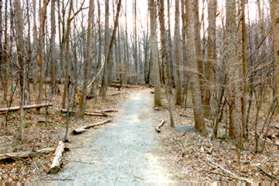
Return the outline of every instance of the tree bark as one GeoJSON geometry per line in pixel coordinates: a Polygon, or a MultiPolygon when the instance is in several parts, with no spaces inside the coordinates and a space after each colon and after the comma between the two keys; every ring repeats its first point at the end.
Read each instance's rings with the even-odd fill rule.
{"type": "MultiPolygon", "coordinates": [[[[121,4],[122,0],[119,0],[117,6],[117,10],[115,18],[113,31],[109,43],[107,50],[105,54],[106,55],[105,59],[105,67],[106,67],[106,65],[111,64],[112,56],[112,50],[113,44],[115,40],[117,28],[119,23],[119,17],[121,6],[121,4]]],[[[105,68],[104,69],[103,77],[102,81],[102,85],[100,91],[100,95],[104,98],[106,97],[106,93],[108,84],[109,82],[107,68],[105,68]]]]}
{"type": "MultiPolygon", "coordinates": [[[[47,104],[43,104],[27,105],[23,105],[23,108],[24,110],[38,108],[49,107],[53,105],[50,103],[45,103],[47,104]]],[[[4,113],[13,111],[17,111],[21,109],[21,106],[13,106],[15,107],[1,108],[0,109],[0,115],[4,113]]]]}
{"type": "Polygon", "coordinates": [[[111,122],[113,120],[107,119],[109,120],[106,120],[92,124],[84,126],[77,128],[72,131],[72,134],[77,135],[81,134],[87,131],[88,129],[101,126],[107,124],[111,122]]]}
{"type": "Polygon", "coordinates": [[[24,27],[23,16],[23,12],[20,1],[14,1],[15,19],[16,40],[17,54],[17,59],[20,66],[19,74],[20,88],[20,123],[19,130],[17,138],[20,140],[23,140],[24,132],[24,126],[25,128],[24,119],[24,112],[23,108],[24,102],[24,96],[25,80],[24,76],[25,72],[25,57],[24,59],[25,53],[25,48],[23,34],[24,27]]]}
{"type": "Polygon", "coordinates": [[[57,85],[56,84],[56,61],[55,52],[56,44],[55,46],[56,30],[56,23],[55,16],[56,18],[55,11],[55,7],[56,0],[51,0],[51,33],[50,46],[51,64],[51,93],[53,96],[56,92],[57,85]]]}
{"type": "Polygon", "coordinates": [[[39,67],[38,80],[39,81],[38,88],[38,92],[37,103],[39,104],[42,100],[43,82],[44,75],[43,71],[44,57],[44,49],[43,51],[44,46],[45,32],[45,28],[47,13],[47,6],[49,2],[48,0],[43,0],[43,4],[41,8],[40,6],[40,19],[39,38],[38,48],[37,59],[37,63],[39,67]]]}
{"type": "Polygon", "coordinates": [[[86,109],[86,102],[87,90],[88,72],[89,64],[92,59],[91,53],[92,51],[92,35],[94,11],[94,0],[90,0],[89,6],[88,19],[87,37],[86,44],[86,53],[84,67],[84,77],[82,89],[82,98],[80,99],[79,108],[79,116],[82,117],[83,117],[85,109],[86,109]]]}
{"type": "Polygon", "coordinates": [[[182,46],[180,40],[181,40],[180,27],[180,0],[175,0],[175,36],[174,34],[175,40],[175,50],[176,68],[176,103],[177,105],[181,105],[182,104],[181,79],[180,75],[181,61],[181,48],[182,46]]]}
{"type": "Polygon", "coordinates": [[[65,146],[64,142],[60,141],[59,142],[55,151],[54,159],[53,160],[50,168],[48,173],[53,174],[54,174],[60,171],[62,163],[62,159],[65,148],[65,146]]]}
{"type": "Polygon", "coordinates": [[[213,94],[215,90],[215,82],[214,67],[216,64],[216,22],[217,4],[217,0],[209,0],[208,3],[208,51],[207,71],[208,88],[206,89],[205,98],[205,103],[209,110],[209,106],[211,106],[210,111],[210,113],[216,109],[211,107],[215,104],[209,104],[214,101],[213,96],[213,94]]]}
{"type": "Polygon", "coordinates": [[[150,22],[150,55],[152,66],[153,64],[152,73],[155,87],[154,100],[154,107],[159,107],[163,104],[161,103],[160,88],[160,78],[159,63],[159,59],[158,61],[159,54],[157,42],[158,42],[157,35],[157,22],[156,18],[157,18],[156,14],[157,10],[156,5],[154,0],[149,0],[149,4],[150,22]]]}
{"type": "MultiPolygon", "coordinates": [[[[273,52],[275,63],[274,81],[275,93],[277,98],[279,98],[279,60],[279,34],[278,36],[279,30],[279,1],[277,0],[271,0],[271,7],[270,5],[271,11],[271,15],[272,29],[273,47],[273,52]]],[[[279,112],[279,109],[278,110],[279,112]]]]}
{"type": "Polygon", "coordinates": [[[33,151],[29,151],[15,152],[8,153],[2,154],[0,154],[0,161],[5,161],[9,159],[16,160],[24,158],[32,157],[36,156],[50,153],[54,151],[56,149],[52,148],[44,148],[42,149],[41,149],[33,151]]]}
{"type": "Polygon", "coordinates": [[[167,100],[168,104],[168,109],[170,121],[170,126],[173,127],[174,127],[174,123],[172,107],[171,98],[172,91],[171,90],[172,84],[171,84],[170,65],[171,60],[169,59],[170,57],[167,45],[167,34],[165,24],[165,19],[164,10],[165,12],[164,4],[164,0],[160,0],[156,3],[158,3],[159,11],[159,15],[160,31],[161,49],[161,56],[162,62],[165,66],[166,67],[165,71],[166,77],[166,83],[165,87],[167,100]]]}
{"type": "Polygon", "coordinates": [[[104,99],[106,96],[107,89],[109,81],[109,65],[111,65],[107,62],[108,60],[108,56],[107,56],[109,44],[109,0],[105,0],[105,37],[104,48],[105,60],[104,73],[103,71],[102,85],[100,89],[100,96],[104,99]]]}
{"type": "Polygon", "coordinates": [[[198,62],[199,64],[198,53],[196,45],[200,44],[195,42],[197,42],[196,35],[196,27],[198,24],[196,23],[197,19],[195,19],[196,14],[195,13],[195,6],[196,0],[186,0],[185,3],[185,7],[187,15],[187,40],[188,38],[187,48],[189,65],[189,69],[191,73],[190,82],[192,97],[192,101],[194,114],[195,126],[196,130],[202,134],[203,135],[207,135],[207,130],[205,124],[203,110],[202,102],[202,98],[200,84],[198,62]]]}
{"type": "Polygon", "coordinates": [[[240,96],[241,98],[240,86],[241,78],[240,74],[239,61],[237,55],[237,36],[236,13],[236,0],[226,0],[226,28],[225,49],[225,63],[226,71],[228,74],[228,80],[229,84],[227,92],[228,97],[229,105],[231,112],[229,127],[229,136],[233,139],[239,139],[240,135],[240,130],[242,121],[241,120],[241,103],[240,96]]]}
{"type": "Polygon", "coordinates": [[[248,81],[247,82],[248,76],[248,44],[246,24],[246,17],[245,12],[246,4],[245,0],[241,0],[240,4],[241,6],[240,11],[241,9],[241,21],[240,25],[241,31],[241,42],[242,48],[241,46],[242,53],[241,51],[242,57],[242,72],[241,77],[243,82],[242,83],[242,95],[241,102],[242,120],[242,136],[244,137],[248,137],[248,125],[246,122],[247,114],[248,96],[249,92],[248,81]]]}

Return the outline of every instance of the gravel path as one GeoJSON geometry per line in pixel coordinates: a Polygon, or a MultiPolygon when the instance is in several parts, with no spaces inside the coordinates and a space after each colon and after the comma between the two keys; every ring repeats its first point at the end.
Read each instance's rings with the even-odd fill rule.
{"type": "Polygon", "coordinates": [[[89,185],[96,184],[115,184],[120,185],[148,184],[167,184],[171,182],[170,175],[162,162],[162,151],[157,134],[154,130],[154,126],[159,123],[158,116],[158,112],[154,112],[152,107],[153,99],[149,89],[142,89],[144,90],[133,91],[128,97],[120,106],[119,113],[113,118],[113,122],[105,127],[93,130],[74,138],[71,147],[72,150],[66,156],[67,162],[62,171],[52,179],[61,180],[68,180],[62,184],[67,183],[71,185],[80,185],[85,184],[89,185]]]}

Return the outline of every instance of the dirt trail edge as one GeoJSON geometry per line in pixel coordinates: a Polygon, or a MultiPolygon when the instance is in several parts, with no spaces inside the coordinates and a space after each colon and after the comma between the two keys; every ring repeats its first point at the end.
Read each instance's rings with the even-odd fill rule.
{"type": "Polygon", "coordinates": [[[133,91],[128,97],[120,106],[120,111],[113,119],[112,123],[104,127],[99,128],[95,130],[91,130],[84,134],[75,138],[71,145],[71,151],[66,156],[67,163],[59,174],[48,179],[55,180],[56,183],[63,179],[63,184],[67,183],[80,185],[84,183],[101,184],[119,184],[160,183],[165,184],[172,183],[171,177],[167,169],[164,165],[164,158],[162,155],[162,147],[159,142],[158,135],[153,128],[161,121],[158,118],[158,112],[154,112],[152,107],[153,99],[149,89],[141,89],[143,90],[133,91]]]}

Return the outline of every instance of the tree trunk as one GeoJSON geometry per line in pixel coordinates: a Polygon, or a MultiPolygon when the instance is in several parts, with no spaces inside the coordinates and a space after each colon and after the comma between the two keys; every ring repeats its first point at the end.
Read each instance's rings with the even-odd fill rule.
{"type": "Polygon", "coordinates": [[[56,25],[55,16],[56,18],[55,11],[55,7],[56,0],[51,0],[51,33],[50,46],[51,64],[51,93],[53,96],[56,92],[56,63],[55,52],[56,44],[55,46],[56,29],[56,25]]]}
{"type": "Polygon", "coordinates": [[[171,59],[170,61],[169,56],[170,58],[167,45],[167,34],[165,24],[165,20],[164,9],[165,11],[164,4],[164,0],[160,0],[156,3],[158,3],[159,11],[159,15],[160,31],[161,49],[161,57],[162,61],[166,68],[165,71],[166,79],[166,83],[165,87],[168,104],[168,109],[170,120],[170,126],[173,127],[174,127],[173,111],[172,112],[171,93],[172,95],[171,88],[172,87],[171,80],[170,69],[170,65],[171,59]]]}
{"type": "Polygon", "coordinates": [[[3,53],[2,37],[3,33],[2,14],[2,10],[3,4],[2,0],[0,0],[0,83],[1,81],[2,85],[5,85],[3,84],[4,82],[4,78],[3,74],[4,70],[3,69],[5,68],[3,64],[4,64],[3,62],[3,58],[4,54],[3,56],[4,51],[3,53]]]}
{"type": "Polygon", "coordinates": [[[6,0],[5,3],[5,25],[4,32],[5,36],[4,41],[3,54],[2,59],[3,57],[3,63],[2,63],[5,67],[6,68],[2,69],[3,75],[3,95],[4,101],[8,102],[7,101],[8,91],[9,71],[9,67],[8,60],[9,60],[8,49],[9,45],[8,47],[8,0],[6,0]]]}
{"type": "Polygon", "coordinates": [[[37,0],[32,0],[32,4],[33,20],[33,32],[32,36],[33,40],[32,51],[32,65],[35,67],[32,73],[33,86],[34,88],[37,87],[37,80],[36,78],[38,77],[37,72],[38,72],[36,64],[37,59],[38,47],[37,49],[38,41],[37,24],[37,0]]]}
{"type": "Polygon", "coordinates": [[[205,98],[205,105],[210,109],[210,113],[211,113],[217,109],[213,108],[215,104],[210,104],[214,101],[213,94],[215,90],[215,84],[214,65],[215,67],[217,61],[216,60],[216,22],[217,4],[217,0],[209,0],[208,3],[208,24],[209,22],[208,29],[208,55],[207,68],[207,72],[208,88],[206,89],[205,98]]]}
{"type": "Polygon", "coordinates": [[[20,121],[19,132],[17,137],[19,140],[23,140],[24,131],[24,109],[23,111],[24,98],[25,78],[24,79],[25,69],[25,57],[24,59],[25,54],[25,50],[23,34],[24,26],[23,17],[23,13],[20,1],[14,1],[15,19],[16,40],[17,54],[17,59],[20,66],[19,72],[20,88],[20,121]]]}
{"type": "Polygon", "coordinates": [[[158,61],[159,54],[157,42],[158,42],[157,35],[157,25],[156,14],[157,10],[156,5],[154,0],[149,0],[149,4],[150,22],[150,54],[151,62],[153,65],[153,69],[152,67],[153,72],[152,73],[154,81],[155,88],[154,99],[154,107],[159,107],[163,104],[161,102],[160,89],[160,80],[159,63],[159,59],[158,61]]]}
{"type": "Polygon", "coordinates": [[[47,0],[43,0],[43,4],[41,8],[40,6],[40,20],[39,39],[38,50],[37,59],[37,63],[39,67],[38,82],[39,80],[38,90],[38,94],[37,101],[38,105],[42,100],[43,82],[44,75],[43,73],[44,55],[44,49],[45,31],[45,26],[47,14],[47,6],[49,1],[47,0]]]}
{"type": "Polygon", "coordinates": [[[80,99],[79,112],[80,117],[83,117],[86,106],[87,87],[88,74],[88,70],[89,64],[92,59],[91,53],[92,51],[92,35],[94,11],[94,0],[90,0],[89,6],[88,19],[87,37],[86,46],[86,53],[84,67],[84,77],[82,89],[82,98],[80,99]]]}
{"type": "Polygon", "coordinates": [[[102,58],[102,41],[101,26],[101,11],[100,4],[100,0],[97,0],[98,14],[98,43],[99,41],[98,46],[98,66],[101,66],[102,60],[101,62],[102,58]]]}
{"type": "Polygon", "coordinates": [[[61,141],[60,140],[55,151],[55,155],[51,165],[50,169],[48,173],[53,174],[58,173],[61,168],[62,163],[62,159],[65,148],[65,144],[61,141]]]}
{"type": "Polygon", "coordinates": [[[168,27],[167,25],[167,39],[168,45],[167,49],[169,54],[169,71],[171,72],[169,72],[171,80],[171,85],[173,86],[175,82],[174,77],[174,65],[175,65],[173,61],[174,61],[173,58],[173,48],[171,32],[171,19],[170,10],[171,6],[170,4],[170,0],[167,0],[167,21],[168,19],[167,23],[168,27]]]}
{"type": "MultiPolygon", "coordinates": [[[[273,47],[273,51],[275,63],[275,67],[276,67],[274,74],[274,85],[277,99],[278,98],[279,98],[279,60],[279,34],[278,36],[279,30],[279,1],[277,0],[272,0],[271,3],[271,11],[272,29],[273,47]]],[[[279,112],[279,109],[278,110],[279,112]]]]}
{"type": "Polygon", "coordinates": [[[246,27],[245,4],[245,0],[241,0],[240,4],[241,6],[240,11],[241,9],[241,21],[240,25],[241,31],[241,40],[242,48],[241,46],[242,53],[241,51],[242,57],[242,75],[241,73],[242,79],[242,96],[241,101],[242,109],[241,107],[242,113],[242,136],[244,137],[248,137],[248,125],[246,122],[247,114],[247,110],[248,100],[247,102],[249,92],[248,83],[247,78],[248,80],[248,43],[246,27]]]}
{"type": "Polygon", "coordinates": [[[175,40],[175,50],[176,68],[176,103],[177,105],[181,105],[182,104],[182,100],[181,83],[180,71],[181,65],[181,48],[182,46],[180,40],[181,40],[180,33],[180,0],[175,0],[175,36],[174,34],[175,40]]]}
{"type": "Polygon", "coordinates": [[[138,41],[137,36],[138,38],[137,31],[137,0],[133,0],[133,5],[134,21],[134,32],[133,30],[134,38],[134,42],[133,40],[134,48],[133,55],[134,59],[135,69],[135,79],[136,83],[138,81],[137,78],[139,70],[138,52],[138,41]]]}
{"type": "MultiPolygon", "coordinates": [[[[199,14],[200,10],[199,1],[198,2],[197,0],[193,2],[193,8],[192,6],[194,13],[194,17],[191,17],[195,20],[190,19],[190,22],[194,21],[195,27],[194,25],[195,32],[194,30],[195,36],[195,44],[198,63],[198,69],[200,84],[202,100],[202,104],[204,105],[204,87],[205,85],[204,78],[202,54],[201,47],[201,36],[200,32],[201,28],[200,21],[199,17],[200,18],[199,14]]],[[[204,111],[207,112],[207,111],[208,110],[204,111]]]]}
{"type": "Polygon", "coordinates": [[[109,40],[109,0],[105,0],[105,38],[104,47],[105,61],[106,61],[105,63],[103,75],[102,81],[102,85],[100,89],[100,96],[104,99],[106,96],[107,89],[109,81],[109,65],[111,65],[107,63],[108,59],[107,52],[108,54],[109,40]]]}
{"type": "Polygon", "coordinates": [[[0,161],[2,162],[8,160],[16,160],[24,158],[32,157],[45,154],[48,154],[54,151],[56,149],[52,148],[44,148],[42,149],[32,151],[34,150],[27,151],[15,152],[14,152],[2,154],[0,154],[0,161]]]}
{"type": "Polygon", "coordinates": [[[225,65],[229,80],[227,81],[231,84],[228,87],[228,95],[229,105],[231,108],[231,119],[229,125],[229,136],[233,139],[239,139],[240,135],[240,129],[242,121],[241,120],[241,112],[240,87],[239,83],[241,79],[240,73],[239,62],[237,55],[237,36],[236,13],[236,5],[235,0],[226,0],[226,28],[225,49],[225,65]]]}
{"type": "Polygon", "coordinates": [[[195,6],[196,0],[186,0],[185,4],[186,8],[185,7],[188,19],[187,17],[187,40],[188,38],[187,48],[189,65],[189,69],[191,73],[190,77],[190,81],[192,96],[192,101],[194,114],[195,126],[196,130],[200,132],[203,135],[207,135],[207,130],[205,124],[203,112],[202,100],[200,84],[198,64],[199,63],[198,58],[198,53],[196,45],[198,45],[201,43],[195,43],[197,42],[196,35],[196,28],[195,28],[198,24],[196,23],[197,19],[195,19],[195,6]]]}

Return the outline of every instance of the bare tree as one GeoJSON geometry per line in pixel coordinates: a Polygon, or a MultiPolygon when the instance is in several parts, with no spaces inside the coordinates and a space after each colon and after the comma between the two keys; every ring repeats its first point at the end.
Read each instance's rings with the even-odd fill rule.
{"type": "MultiPolygon", "coordinates": [[[[205,95],[205,104],[209,106],[209,105],[214,105],[209,103],[212,102],[214,100],[213,95],[215,89],[214,88],[215,75],[214,74],[214,67],[216,63],[216,24],[217,4],[217,0],[208,0],[208,47],[208,52],[207,73],[207,77],[209,88],[208,87],[207,92],[205,95]]],[[[216,109],[212,109],[210,110],[214,110],[216,109]]]]}
{"type": "Polygon", "coordinates": [[[274,75],[274,84],[276,95],[276,97],[279,97],[279,85],[278,87],[279,81],[279,74],[278,76],[279,70],[279,35],[278,37],[279,29],[279,8],[279,4],[278,0],[271,0],[271,4],[270,8],[271,14],[272,31],[273,45],[273,52],[275,63],[275,67],[276,67],[274,75]]]}
{"type": "Polygon", "coordinates": [[[241,102],[240,87],[239,82],[241,81],[240,77],[240,73],[239,62],[237,55],[237,36],[236,13],[236,0],[226,0],[226,28],[225,49],[225,53],[226,69],[228,73],[228,79],[229,77],[228,83],[229,83],[227,92],[230,110],[230,114],[229,133],[230,137],[234,139],[239,139],[240,135],[240,129],[242,121],[241,120],[241,102]]]}
{"type": "Polygon", "coordinates": [[[138,40],[137,36],[138,38],[137,29],[137,0],[133,0],[133,5],[134,21],[134,30],[133,32],[134,36],[133,47],[134,45],[133,50],[134,50],[133,53],[135,68],[135,74],[136,80],[137,82],[137,78],[139,69],[138,52],[138,40]]]}
{"type": "Polygon", "coordinates": [[[241,6],[240,9],[241,15],[240,19],[241,23],[240,27],[241,31],[240,30],[241,36],[241,42],[242,48],[241,46],[241,51],[242,57],[241,55],[242,61],[242,75],[241,73],[242,81],[242,91],[241,105],[242,117],[242,136],[244,137],[248,137],[248,123],[246,122],[247,120],[247,106],[248,100],[247,102],[249,90],[248,83],[248,41],[247,36],[245,8],[246,8],[246,2],[245,0],[241,0],[240,5],[241,6]]]}
{"type": "Polygon", "coordinates": [[[92,35],[94,11],[94,0],[90,0],[89,6],[88,19],[87,37],[86,44],[86,52],[84,68],[84,77],[82,89],[82,97],[79,104],[80,108],[79,107],[80,116],[83,117],[85,109],[86,109],[86,104],[87,88],[88,70],[89,64],[92,59],[92,54],[91,56],[92,50],[92,35]]]}
{"type": "Polygon", "coordinates": [[[188,38],[187,48],[189,64],[189,69],[191,73],[190,83],[192,95],[193,110],[194,112],[195,127],[201,134],[205,135],[207,134],[207,130],[205,125],[203,112],[202,101],[201,90],[200,85],[198,63],[199,63],[198,59],[199,57],[196,45],[200,44],[195,42],[197,42],[196,35],[196,26],[199,24],[195,22],[198,20],[195,18],[196,12],[195,14],[196,9],[195,9],[197,1],[195,0],[186,0],[185,3],[187,15],[187,21],[188,19],[187,26],[187,40],[188,38]]]}
{"type": "Polygon", "coordinates": [[[43,0],[42,8],[41,6],[40,9],[40,22],[39,35],[39,39],[37,57],[37,63],[39,67],[38,82],[39,80],[38,88],[38,92],[37,103],[40,103],[42,100],[43,81],[44,77],[43,73],[44,55],[44,49],[45,31],[45,26],[47,14],[47,8],[49,1],[47,0],[43,0]]]}
{"type": "MultiPolygon", "coordinates": [[[[105,0],[105,38],[104,47],[105,61],[109,61],[108,60],[107,58],[110,56],[107,56],[109,44],[109,0],[105,0]]],[[[106,63],[105,63],[103,75],[102,81],[102,85],[100,89],[100,94],[102,98],[105,98],[106,96],[107,88],[109,81],[109,73],[110,73],[109,69],[111,65],[110,62],[106,63]]]]}
{"type": "Polygon", "coordinates": [[[159,62],[158,58],[159,54],[158,47],[157,41],[158,43],[157,34],[157,18],[156,14],[157,10],[156,5],[154,0],[149,0],[149,5],[150,25],[150,51],[151,49],[150,54],[151,62],[153,66],[152,71],[153,69],[152,74],[155,86],[154,101],[154,107],[158,107],[162,105],[161,101],[160,90],[160,79],[159,62]]]}
{"type": "Polygon", "coordinates": [[[166,83],[165,87],[168,104],[168,109],[170,120],[170,126],[173,127],[174,127],[173,111],[172,110],[171,95],[172,93],[171,88],[172,84],[171,83],[170,64],[171,60],[169,59],[170,57],[167,45],[167,34],[165,24],[165,19],[164,10],[165,12],[164,4],[164,0],[159,0],[158,3],[159,18],[160,28],[160,32],[161,50],[161,58],[166,68],[165,71],[166,79],[166,83]]]}
{"type": "Polygon", "coordinates": [[[181,42],[180,25],[180,0],[175,0],[175,36],[174,34],[175,39],[175,43],[176,43],[175,47],[175,51],[176,69],[176,103],[177,105],[181,105],[182,102],[181,81],[180,71],[181,67],[181,42]]]}
{"type": "Polygon", "coordinates": [[[51,0],[51,33],[50,46],[51,64],[51,83],[52,81],[51,91],[52,95],[57,92],[56,89],[57,88],[56,81],[56,61],[55,52],[56,44],[55,46],[56,30],[56,21],[55,8],[56,0],[51,0]]]}
{"type": "Polygon", "coordinates": [[[25,78],[24,79],[25,69],[25,48],[23,34],[24,27],[23,23],[23,13],[20,1],[14,1],[14,4],[13,4],[15,12],[15,23],[16,37],[17,55],[17,59],[20,66],[19,74],[20,86],[20,123],[18,135],[18,139],[21,140],[23,139],[24,131],[24,109],[23,111],[24,98],[25,78]]]}

